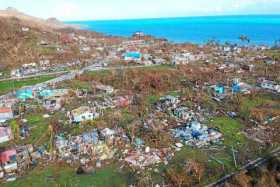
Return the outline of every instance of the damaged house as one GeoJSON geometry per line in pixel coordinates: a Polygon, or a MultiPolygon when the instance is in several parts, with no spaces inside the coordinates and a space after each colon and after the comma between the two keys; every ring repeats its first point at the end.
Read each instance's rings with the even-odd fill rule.
{"type": "Polygon", "coordinates": [[[77,136],[73,136],[68,139],[62,136],[58,136],[57,135],[55,144],[57,149],[59,158],[62,160],[66,161],[68,163],[77,163],[75,162],[84,163],[88,163],[96,159],[101,161],[103,160],[112,159],[115,153],[115,151],[107,146],[108,145],[99,140],[99,136],[97,131],[93,130],[92,132],[83,133],[82,135],[77,136]]]}
{"type": "Polygon", "coordinates": [[[246,83],[240,81],[240,79],[234,79],[232,85],[232,93],[237,94],[235,93],[247,94],[251,94],[253,87],[250,85],[246,83]]]}
{"type": "Polygon", "coordinates": [[[13,135],[12,131],[10,127],[0,127],[0,144],[3,143],[7,142],[13,139],[13,135]]]}
{"type": "Polygon", "coordinates": [[[98,113],[89,107],[87,106],[84,106],[80,107],[71,111],[70,114],[70,121],[73,123],[79,123],[85,121],[97,119],[99,117],[99,113],[98,113]]]}
{"type": "Polygon", "coordinates": [[[114,89],[113,87],[108,85],[104,85],[100,83],[94,81],[92,85],[92,86],[96,93],[101,93],[110,94],[114,93],[114,89]]]}
{"type": "Polygon", "coordinates": [[[15,149],[9,149],[2,152],[0,152],[0,165],[2,169],[2,172],[0,174],[0,175],[3,179],[7,174],[16,172],[17,168],[17,153],[15,149]]]}
{"type": "Polygon", "coordinates": [[[258,84],[259,84],[261,88],[275,92],[280,93],[280,84],[277,84],[276,82],[264,79],[260,79],[259,81],[258,79],[258,84]]]}
{"type": "Polygon", "coordinates": [[[50,111],[55,111],[61,109],[64,103],[66,95],[69,93],[69,90],[65,89],[58,89],[56,90],[44,90],[39,93],[39,95],[42,99],[43,100],[43,104],[44,108],[45,108],[50,111]]]}

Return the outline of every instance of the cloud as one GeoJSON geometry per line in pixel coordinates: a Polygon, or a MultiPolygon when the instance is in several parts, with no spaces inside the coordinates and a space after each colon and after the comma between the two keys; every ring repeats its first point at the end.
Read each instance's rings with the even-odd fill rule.
{"type": "Polygon", "coordinates": [[[42,1],[36,0],[0,0],[0,10],[10,6],[14,7],[26,13],[43,18],[55,17],[61,20],[74,20],[111,19],[134,18],[165,17],[188,16],[226,15],[233,14],[280,14],[280,0],[46,0],[42,1]]]}
{"type": "Polygon", "coordinates": [[[78,2],[69,1],[65,0],[56,0],[56,1],[52,7],[50,13],[51,17],[56,17],[63,20],[72,19],[82,14],[82,9],[79,5],[78,2]]]}

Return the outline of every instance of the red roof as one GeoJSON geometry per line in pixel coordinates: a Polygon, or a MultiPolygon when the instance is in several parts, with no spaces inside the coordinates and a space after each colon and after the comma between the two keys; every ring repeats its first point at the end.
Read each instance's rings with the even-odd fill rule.
{"type": "Polygon", "coordinates": [[[1,108],[0,109],[0,113],[8,113],[12,112],[12,109],[11,108],[3,107],[1,108]]]}
{"type": "Polygon", "coordinates": [[[16,150],[14,149],[10,149],[12,150],[8,150],[4,152],[0,153],[0,163],[5,163],[11,160],[11,157],[16,155],[16,150]]]}

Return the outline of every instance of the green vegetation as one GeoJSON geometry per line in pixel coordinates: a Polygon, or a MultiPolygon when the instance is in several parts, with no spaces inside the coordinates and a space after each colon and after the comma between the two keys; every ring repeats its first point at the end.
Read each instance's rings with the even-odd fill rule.
{"type": "Polygon", "coordinates": [[[190,160],[195,160],[199,162],[204,162],[208,160],[208,156],[206,152],[200,149],[196,148],[188,147],[189,146],[184,146],[181,151],[177,152],[174,157],[173,162],[178,163],[182,163],[183,161],[190,160]]]}
{"type": "MultiPolygon", "coordinates": [[[[91,81],[87,82],[88,81],[73,80],[69,81],[64,83],[67,84],[69,87],[70,85],[72,89],[88,89],[88,91],[91,87],[91,81]]],[[[63,82],[62,84],[64,84],[63,82]]]]}
{"type": "Polygon", "coordinates": [[[101,71],[91,71],[84,74],[84,75],[93,76],[106,76],[110,75],[110,71],[108,70],[103,70],[101,71]]]}
{"type": "Polygon", "coordinates": [[[246,140],[245,136],[240,132],[243,127],[238,121],[227,117],[217,117],[212,120],[209,125],[211,127],[219,128],[219,130],[223,133],[224,137],[224,144],[229,147],[233,146],[236,147],[245,144],[246,140]]]}
{"type": "Polygon", "coordinates": [[[46,133],[48,133],[48,120],[44,119],[41,113],[36,115],[31,115],[27,117],[28,124],[31,131],[30,132],[30,136],[28,139],[28,143],[35,144],[35,145],[39,143],[38,141],[43,142],[47,142],[41,139],[46,137],[46,133]]]}
{"type": "Polygon", "coordinates": [[[146,100],[147,100],[148,104],[152,104],[156,103],[159,99],[159,96],[153,95],[149,96],[148,96],[146,100]]]}
{"type": "Polygon", "coordinates": [[[179,96],[178,97],[182,94],[180,92],[176,91],[170,91],[172,92],[168,92],[167,95],[170,95],[175,97],[179,96]]]}
{"type": "Polygon", "coordinates": [[[56,47],[39,47],[38,50],[39,53],[46,55],[54,54],[57,50],[56,47]]]}
{"type": "Polygon", "coordinates": [[[77,175],[74,169],[67,166],[55,165],[51,165],[44,169],[38,167],[34,169],[34,170],[30,172],[28,176],[22,180],[20,179],[14,182],[9,183],[3,186],[8,187],[19,187],[17,186],[26,187],[56,187],[60,186],[87,187],[93,187],[91,186],[98,187],[122,187],[127,186],[126,182],[127,180],[125,175],[117,171],[117,166],[110,166],[91,174],[83,175],[77,175]]]}
{"type": "Polygon", "coordinates": [[[271,50],[267,50],[265,53],[265,55],[271,57],[276,60],[279,60],[280,58],[280,50],[278,49],[269,49],[271,50]]]}
{"type": "Polygon", "coordinates": [[[18,80],[12,80],[0,82],[0,94],[4,94],[9,92],[13,90],[13,89],[17,89],[22,87],[24,86],[28,86],[43,82],[47,81],[54,78],[54,76],[42,76],[40,77],[32,78],[28,79],[18,80]]]}
{"type": "Polygon", "coordinates": [[[10,123],[9,123],[12,129],[12,130],[16,137],[15,138],[16,143],[31,144],[37,144],[45,142],[48,140],[46,134],[48,131],[48,120],[44,119],[42,116],[42,114],[38,114],[34,115],[29,115],[26,117],[28,126],[29,126],[30,130],[30,136],[25,140],[20,140],[19,135],[19,122],[16,120],[11,120],[10,123]]]}
{"type": "Polygon", "coordinates": [[[258,96],[253,98],[245,97],[247,98],[242,98],[240,104],[240,115],[241,117],[248,118],[250,116],[251,110],[258,106],[263,105],[272,101],[270,97],[269,99],[269,96],[258,96]]]}

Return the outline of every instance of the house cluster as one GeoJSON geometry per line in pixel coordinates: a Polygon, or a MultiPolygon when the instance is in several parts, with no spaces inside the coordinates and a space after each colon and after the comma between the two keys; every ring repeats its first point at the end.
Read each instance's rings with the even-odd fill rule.
{"type": "Polygon", "coordinates": [[[191,62],[204,61],[208,58],[205,57],[207,57],[202,50],[199,54],[195,54],[191,52],[185,51],[183,51],[179,53],[178,52],[173,55],[172,54],[171,60],[172,58],[172,62],[171,63],[175,65],[183,65],[191,63],[191,62]]]}
{"type": "MultiPolygon", "coordinates": [[[[193,121],[191,122],[186,124],[181,127],[172,130],[172,133],[175,138],[179,139],[179,140],[187,145],[192,146],[199,147],[208,146],[208,145],[220,143],[223,137],[222,133],[220,133],[218,129],[209,128],[205,125],[204,125],[197,121],[193,121]]],[[[180,148],[180,144],[178,144],[179,146],[180,148]]]]}
{"type": "Polygon", "coordinates": [[[247,95],[257,91],[264,90],[269,91],[273,93],[280,93],[280,84],[278,84],[274,81],[268,80],[264,78],[258,78],[256,82],[256,86],[253,86],[245,82],[241,81],[241,79],[240,78],[236,78],[231,81],[232,82],[230,85],[224,84],[226,83],[221,83],[214,85],[209,86],[211,90],[211,94],[212,94],[214,100],[220,102],[227,97],[232,95],[233,94],[242,94],[247,95]]]}
{"type": "Polygon", "coordinates": [[[79,66],[83,63],[79,60],[69,61],[63,64],[52,64],[50,60],[48,59],[42,59],[37,62],[39,63],[30,63],[21,65],[21,67],[14,69],[13,68],[10,72],[10,77],[15,77],[19,78],[21,77],[35,75],[47,73],[51,73],[60,72],[66,71],[74,67],[79,66]]]}
{"type": "Polygon", "coordinates": [[[209,87],[214,100],[220,102],[225,99],[229,96],[231,96],[235,94],[242,94],[246,95],[250,94],[257,89],[255,87],[251,85],[241,81],[239,78],[236,78],[232,80],[230,85],[228,85],[225,83],[219,83],[214,85],[210,85],[209,87]]]}
{"type": "MultiPolygon", "coordinates": [[[[16,180],[17,177],[20,176],[24,175],[28,169],[29,168],[36,165],[40,161],[44,161],[50,160],[50,154],[46,151],[45,147],[41,147],[35,148],[30,144],[26,145],[20,146],[10,146],[6,147],[0,151],[0,180],[2,180],[7,181],[7,182],[16,180]]],[[[1,140],[0,144],[4,142],[8,144],[10,140],[11,141],[12,136],[9,130],[10,129],[3,129],[1,126],[0,134],[2,142],[1,140]]]]}
{"type": "MultiPolygon", "coordinates": [[[[186,145],[198,147],[208,146],[212,144],[216,144],[221,142],[223,136],[218,129],[209,128],[200,122],[205,121],[205,116],[210,116],[209,112],[205,111],[199,106],[197,108],[191,109],[181,104],[182,102],[180,98],[175,96],[168,95],[160,98],[160,99],[155,105],[157,111],[163,112],[176,118],[177,122],[177,127],[171,129],[172,134],[175,139],[179,139],[181,142],[186,144],[186,145]]],[[[180,150],[182,144],[177,142],[176,147],[180,150]]]]}

